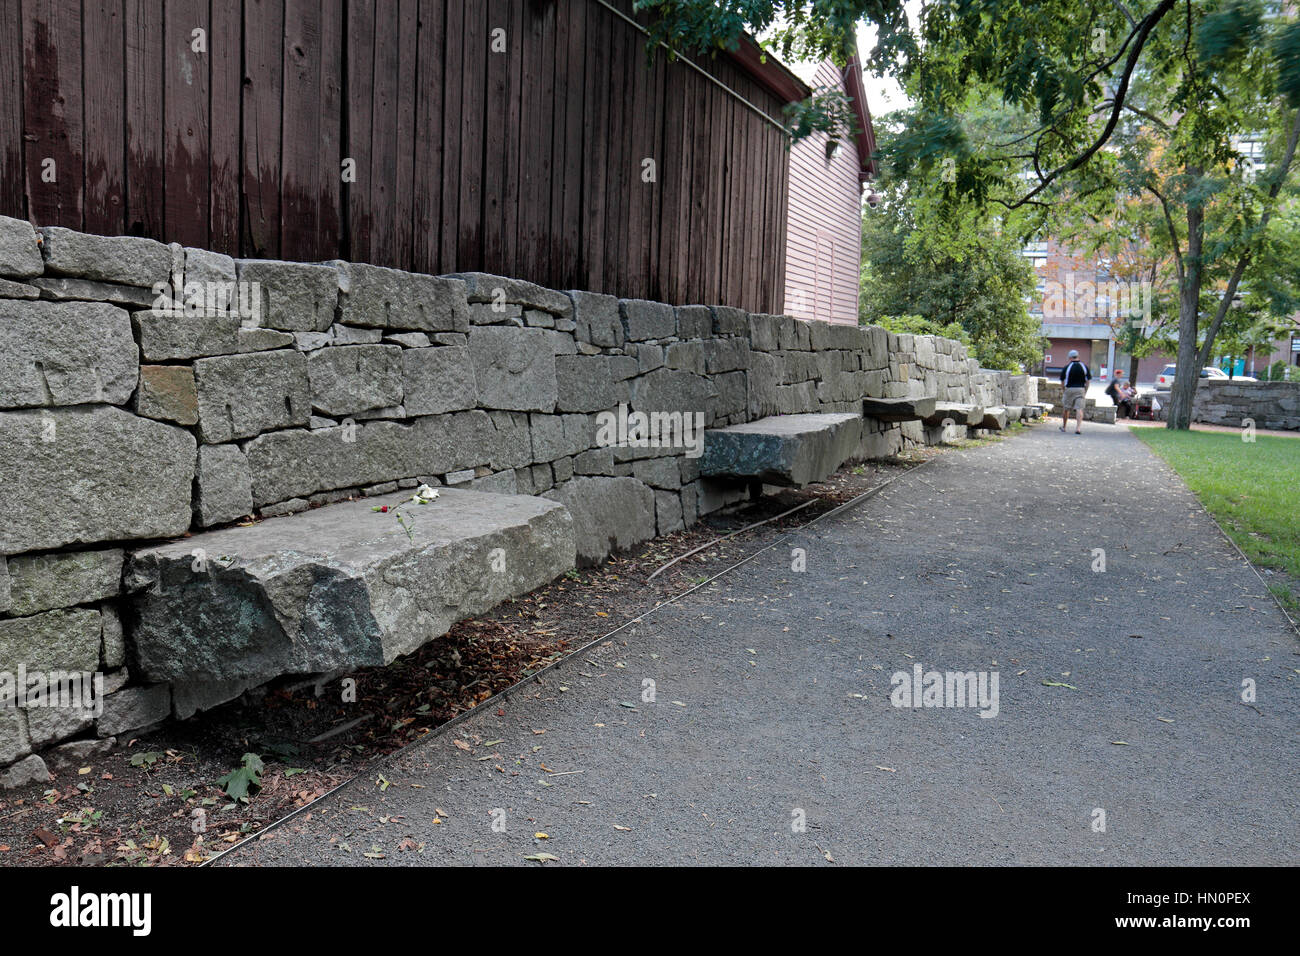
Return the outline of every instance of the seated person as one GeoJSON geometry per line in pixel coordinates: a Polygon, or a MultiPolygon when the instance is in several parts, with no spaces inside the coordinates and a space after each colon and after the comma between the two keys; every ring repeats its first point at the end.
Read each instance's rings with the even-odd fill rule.
{"type": "Polygon", "coordinates": [[[1114,379],[1104,392],[1115,404],[1117,417],[1134,418],[1137,391],[1125,381],[1125,373],[1121,370],[1116,370],[1114,379]]]}

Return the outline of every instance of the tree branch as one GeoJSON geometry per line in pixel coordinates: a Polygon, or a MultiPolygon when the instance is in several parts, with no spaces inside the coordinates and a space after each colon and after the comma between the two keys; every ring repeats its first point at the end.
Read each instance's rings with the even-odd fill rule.
{"type": "MultiPolygon", "coordinates": [[[[1198,358],[1198,366],[1204,366],[1210,355],[1214,338],[1218,333],[1235,296],[1238,285],[1252,256],[1252,250],[1247,248],[1236,264],[1214,318],[1207,330],[1198,358]]],[[[1273,204],[1279,193],[1295,155],[1300,136],[1300,110],[1296,110],[1284,155],[1281,160],[1268,194],[1269,203],[1262,212],[1257,232],[1262,238],[1271,217],[1273,204]]]]}
{"type": "Polygon", "coordinates": [[[1176,229],[1172,219],[1168,203],[1161,193],[1149,184],[1144,187],[1154,195],[1160,202],[1172,246],[1177,275],[1181,286],[1184,276],[1181,252],[1176,229]]]}
{"type": "Polygon", "coordinates": [[[1113,99],[1114,103],[1109,120],[1101,133],[1085,151],[1067,163],[1053,170],[1033,189],[1019,200],[1007,206],[1010,210],[1025,204],[1059,177],[1083,165],[1107,143],[1117,124],[1133,73],[1136,68],[1141,53],[1154,27],[1165,14],[1176,5],[1177,0],[1161,0],[1158,6],[1144,18],[1134,40],[1113,99]]]}

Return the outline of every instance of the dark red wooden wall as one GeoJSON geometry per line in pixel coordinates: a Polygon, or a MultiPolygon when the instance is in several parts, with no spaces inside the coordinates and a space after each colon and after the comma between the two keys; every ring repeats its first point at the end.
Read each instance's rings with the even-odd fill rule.
{"type": "MultiPolygon", "coordinates": [[[[0,213],[101,234],[143,235],[243,256],[317,261],[336,257],[431,273],[481,270],[526,278],[554,288],[580,288],[679,303],[707,301],[778,313],[783,307],[787,144],[781,130],[686,64],[657,57],[648,68],[643,34],[592,0],[0,0],[0,213]],[[642,160],[655,160],[656,182],[642,182],[642,160]],[[341,163],[355,161],[356,182],[343,182],[341,163]],[[504,29],[505,52],[491,52],[496,29],[504,29]],[[195,29],[204,31],[206,53],[192,50],[195,29]],[[47,158],[54,160],[55,182],[46,182],[47,158]]],[[[781,102],[728,58],[701,63],[735,94],[779,120],[781,102]]],[[[630,15],[630,0],[614,3],[630,15]]]]}

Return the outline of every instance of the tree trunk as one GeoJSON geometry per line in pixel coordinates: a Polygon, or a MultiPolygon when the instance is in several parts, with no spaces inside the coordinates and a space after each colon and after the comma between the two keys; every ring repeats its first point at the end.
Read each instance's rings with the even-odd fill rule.
{"type": "MultiPolygon", "coordinates": [[[[1202,264],[1201,259],[1204,224],[1204,212],[1202,206],[1189,204],[1187,208],[1187,244],[1179,300],[1179,332],[1176,371],[1171,396],[1167,427],[1171,429],[1186,430],[1190,428],[1192,407],[1200,372],[1198,363],[1199,299],[1202,281],[1202,264]]],[[[1185,170],[1192,181],[1200,177],[1200,168],[1189,167],[1185,170]]]]}

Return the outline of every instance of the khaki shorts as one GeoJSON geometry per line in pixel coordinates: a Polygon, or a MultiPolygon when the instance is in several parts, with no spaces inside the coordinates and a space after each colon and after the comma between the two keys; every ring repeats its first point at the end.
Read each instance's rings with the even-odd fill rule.
{"type": "Polygon", "coordinates": [[[1086,388],[1066,388],[1063,392],[1063,408],[1067,411],[1082,410],[1085,405],[1086,388]]]}

